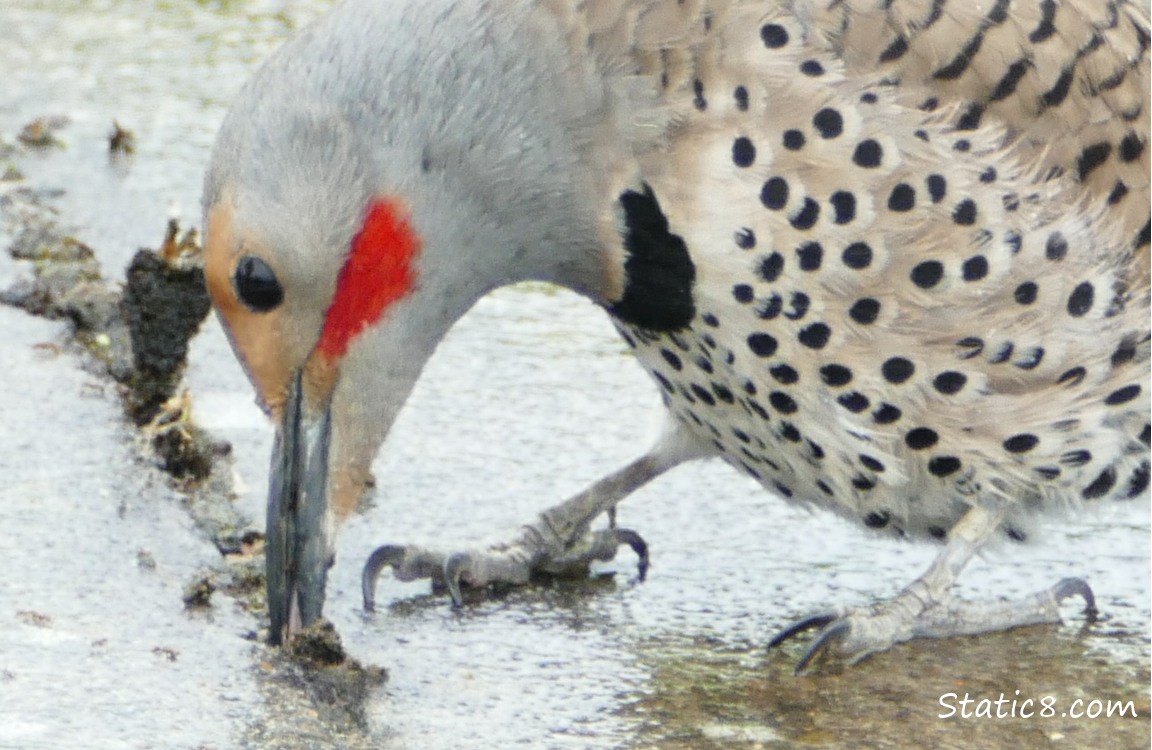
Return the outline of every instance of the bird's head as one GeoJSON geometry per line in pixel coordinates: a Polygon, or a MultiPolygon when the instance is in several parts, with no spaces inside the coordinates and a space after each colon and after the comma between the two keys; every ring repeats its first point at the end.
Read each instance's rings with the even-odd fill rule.
{"type": "Polygon", "coordinates": [[[320,617],[335,527],[355,508],[368,478],[370,463],[429,357],[450,326],[488,290],[526,278],[554,281],[602,300],[613,283],[595,240],[601,230],[587,158],[586,121],[605,105],[603,92],[587,86],[559,96],[555,81],[572,74],[547,23],[508,24],[505,19],[480,16],[473,5],[429,0],[418,3],[345,3],[271,57],[236,98],[217,138],[205,184],[206,275],[216,312],[264,407],[277,426],[268,503],[268,587],[272,642],[320,617]]]}

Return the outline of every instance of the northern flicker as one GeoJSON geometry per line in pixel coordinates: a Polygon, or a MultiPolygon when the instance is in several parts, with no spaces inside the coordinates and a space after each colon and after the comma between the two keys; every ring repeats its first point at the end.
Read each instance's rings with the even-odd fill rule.
{"type": "Polygon", "coordinates": [[[273,642],[321,615],[335,527],[357,506],[374,456],[438,341],[479,298],[504,284],[539,279],[573,289],[604,309],[663,396],[667,428],[647,453],[543,514],[515,541],[499,548],[448,554],[412,547],[383,546],[364,569],[367,601],[379,570],[445,581],[458,603],[460,583],[525,582],[531,572],[612,555],[619,544],[643,545],[635,533],[590,525],[646,481],[689,459],[720,458],[786,501],[825,508],[877,531],[941,544],[932,567],[891,601],[815,616],[782,634],[823,627],[801,665],[823,652],[855,658],[913,637],[973,633],[1059,619],[1058,600],[1092,591],[1076,578],[1015,603],[963,603],[948,592],[967,560],[993,538],[1018,539],[1044,511],[1149,496],[1149,22],[1146,8],[1121,0],[346,0],[272,56],[242,90],[221,129],[206,180],[207,275],[216,309],[266,408],[278,425],[269,502],[268,580],[273,642]]]}

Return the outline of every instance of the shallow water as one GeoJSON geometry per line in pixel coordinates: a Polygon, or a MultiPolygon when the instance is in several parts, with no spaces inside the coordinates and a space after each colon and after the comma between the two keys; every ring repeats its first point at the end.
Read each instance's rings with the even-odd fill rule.
{"type": "MultiPolygon", "coordinates": [[[[304,688],[271,679],[270,650],[248,639],[259,624],[220,593],[209,616],[185,613],[182,588],[200,570],[220,563],[163,478],[138,459],[109,384],[81,369],[79,357],[35,344],[64,341],[64,327],[0,307],[0,370],[6,374],[0,411],[0,748],[136,747],[635,748],[868,747],[1149,746],[1150,535],[1148,505],[1119,505],[1049,525],[1043,540],[990,554],[964,575],[962,596],[1022,595],[1069,575],[1084,575],[1096,589],[1105,621],[1085,630],[1074,602],[1066,608],[1069,625],[902,647],[839,674],[792,678],[799,645],[769,655],[763,645],[775,630],[806,613],[891,596],[927,565],[935,550],[873,538],[843,521],[790,507],[719,464],[687,466],[652,483],[621,507],[621,524],[640,530],[653,547],[650,580],[636,586],[630,553],[604,568],[620,573],[595,582],[522,590],[454,612],[425,585],[380,579],[377,614],[360,612],[358,569],[380,542],[416,542],[443,548],[499,541],[515,534],[523,521],[639,452],[654,432],[655,391],[597,309],[572,295],[532,286],[504,290],[481,302],[439,349],[373,468],[379,483],[372,507],[341,534],[326,608],[355,658],[388,667],[391,679],[368,703],[368,731],[317,721],[304,688]],[[938,719],[940,696],[950,691],[992,697],[1055,697],[1062,709],[1077,698],[1134,701],[1139,719],[938,719]]],[[[65,189],[53,203],[115,279],[138,246],[157,244],[169,214],[197,224],[200,173],[228,99],[257,60],[325,4],[317,2],[53,2],[6,0],[0,7],[0,136],[9,139],[34,116],[66,114],[65,148],[14,157],[33,186],[65,189]],[[125,163],[110,163],[105,144],[114,118],[136,132],[138,152],[125,163]]],[[[260,524],[271,434],[214,321],[194,342],[188,378],[197,421],[234,446],[241,509],[260,524]]],[[[27,272],[3,256],[0,283],[27,272]]]]}

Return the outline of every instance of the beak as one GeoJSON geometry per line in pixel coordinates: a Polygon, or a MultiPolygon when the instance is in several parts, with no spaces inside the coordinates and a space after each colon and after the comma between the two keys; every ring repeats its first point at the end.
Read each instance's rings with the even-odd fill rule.
{"type": "Polygon", "coordinates": [[[327,570],[331,563],[328,535],[328,475],[331,415],[329,402],[317,409],[307,404],[301,370],[293,378],[273,450],[266,526],[266,573],[268,606],[271,623],[269,642],[279,646],[295,632],[310,625],[322,616],[327,570]]]}

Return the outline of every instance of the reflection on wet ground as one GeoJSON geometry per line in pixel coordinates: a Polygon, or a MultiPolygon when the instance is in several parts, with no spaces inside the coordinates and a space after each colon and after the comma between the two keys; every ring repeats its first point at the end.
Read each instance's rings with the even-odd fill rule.
{"type": "MultiPolygon", "coordinates": [[[[425,585],[380,580],[376,615],[360,612],[359,568],[369,551],[382,542],[412,542],[447,548],[506,540],[527,518],[640,451],[656,428],[647,417],[659,400],[599,311],[572,295],[527,285],[485,299],[451,334],[431,364],[373,469],[379,482],[372,505],[343,532],[329,590],[329,614],[354,657],[387,668],[390,680],[367,700],[364,724],[326,709],[324,691],[251,637],[260,624],[224,592],[206,613],[184,610],[184,585],[221,561],[168,483],[139,457],[107,382],[83,370],[83,358],[64,348],[64,326],[0,307],[6,342],[0,349],[0,446],[0,748],[108,747],[661,748],[844,747],[1147,747],[1149,743],[1149,508],[1119,505],[1047,525],[1045,537],[991,553],[964,576],[961,596],[1021,595],[1080,574],[1095,585],[1104,619],[1086,629],[1074,600],[1065,609],[1068,625],[900,647],[843,672],[792,677],[802,643],[769,654],[763,646],[775,630],[808,613],[892,595],[928,564],[934,550],[874,538],[839,520],[790,507],[718,464],[683,467],[648,486],[621,508],[621,523],[641,531],[653,547],[650,580],[637,586],[630,553],[603,567],[617,575],[507,593],[454,612],[425,585]],[[1056,717],[939,719],[944,694],[980,698],[1055,699],[1056,717]],[[1139,718],[1071,718],[1075,700],[1130,701],[1139,718]]],[[[0,138],[8,139],[38,115],[66,115],[65,148],[16,154],[10,160],[28,176],[20,185],[66,190],[50,204],[97,253],[107,277],[116,279],[138,246],[154,244],[171,210],[196,224],[200,171],[226,101],[254,63],[323,2],[152,3],[8,0],[0,8],[0,138]],[[110,164],[106,149],[113,118],[137,133],[136,155],[110,164]]],[[[259,526],[271,436],[214,321],[193,343],[188,379],[196,421],[233,444],[237,509],[259,526]]],[[[3,256],[1,285],[27,271],[3,256]]]]}

